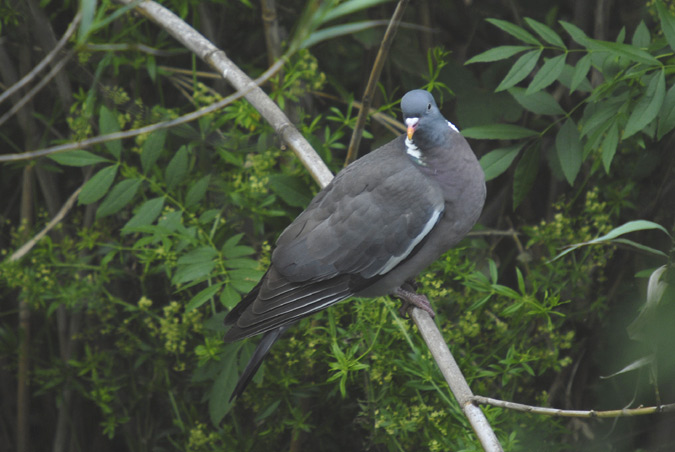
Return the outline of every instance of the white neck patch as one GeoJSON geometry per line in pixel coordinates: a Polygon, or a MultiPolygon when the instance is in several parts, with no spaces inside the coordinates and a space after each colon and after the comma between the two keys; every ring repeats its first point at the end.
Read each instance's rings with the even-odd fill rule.
{"type": "Polygon", "coordinates": [[[452,123],[449,121],[448,120],[448,124],[450,128],[454,130],[454,131],[459,133],[459,129],[452,123]]]}
{"type": "Polygon", "coordinates": [[[413,157],[413,159],[421,161],[422,155],[421,151],[419,149],[414,143],[413,141],[406,137],[405,141],[406,151],[406,152],[409,156],[413,157]]]}

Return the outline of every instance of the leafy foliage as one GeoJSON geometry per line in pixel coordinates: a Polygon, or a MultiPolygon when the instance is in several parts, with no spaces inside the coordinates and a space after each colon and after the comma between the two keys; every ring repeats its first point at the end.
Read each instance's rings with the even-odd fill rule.
{"type": "MultiPolygon", "coordinates": [[[[0,166],[2,199],[0,289],[5,299],[28,304],[31,327],[28,355],[19,351],[27,337],[16,323],[16,308],[7,303],[0,325],[1,375],[6,382],[25,357],[30,358],[31,403],[51,408],[32,413],[42,429],[34,449],[56,448],[56,441],[139,450],[269,450],[306,448],[320,450],[479,450],[479,445],[413,325],[398,314],[396,303],[387,298],[351,300],[302,321],[282,339],[241,399],[231,404],[230,393],[256,342],[223,343],[223,317],[256,283],[269,263],[273,241],[317,191],[301,164],[288,153],[264,119],[247,101],[237,101],[192,123],[21,164],[0,166]],[[18,262],[8,257],[48,222],[59,202],[81,186],[77,207],[18,262]]],[[[657,0],[623,24],[612,18],[604,40],[569,19],[572,1],[530,7],[520,26],[511,22],[512,10],[468,8],[457,13],[448,2],[424,2],[409,12],[408,24],[430,20],[434,33],[404,27],[400,29],[375,103],[384,117],[397,117],[397,100],[404,90],[424,85],[443,101],[443,110],[471,141],[489,180],[489,199],[481,229],[419,276],[419,290],[430,297],[438,314],[436,320],[475,393],[525,403],[577,409],[604,409],[634,404],[671,403],[673,297],[673,155],[668,145],[675,129],[675,91],[672,80],[675,22],[672,6],[657,0]]],[[[83,18],[73,44],[78,60],[64,78],[72,94],[63,99],[54,83],[31,107],[32,113],[2,130],[7,149],[35,148],[159,123],[222,99],[228,89],[204,76],[205,67],[162,31],[111,1],[82,1],[83,18]],[[36,120],[40,128],[23,128],[36,120]]],[[[356,116],[353,98],[360,94],[383,24],[394,2],[349,0],[341,2],[286,2],[277,10],[279,23],[287,32],[288,63],[265,87],[334,171],[339,169],[356,116]]],[[[626,450],[667,448],[674,438],[647,421],[623,420],[622,436],[606,424],[571,422],[483,407],[505,450],[626,450]]],[[[168,2],[162,3],[220,44],[250,75],[264,71],[265,39],[258,2],[168,2]]],[[[26,38],[33,15],[26,7],[1,16],[3,35],[15,45],[8,62],[35,51],[26,38]]],[[[40,2],[55,30],[64,29],[80,2],[40,2]]],[[[371,119],[364,147],[374,147],[393,138],[386,123],[371,119]]],[[[14,415],[3,403],[3,435],[14,415]]]]}

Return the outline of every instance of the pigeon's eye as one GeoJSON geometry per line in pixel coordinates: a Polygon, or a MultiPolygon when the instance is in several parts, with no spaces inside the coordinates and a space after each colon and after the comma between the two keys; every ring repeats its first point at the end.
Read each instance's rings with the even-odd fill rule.
{"type": "Polygon", "coordinates": [[[427,111],[430,111],[432,107],[431,103],[430,102],[427,106],[427,111]]]}

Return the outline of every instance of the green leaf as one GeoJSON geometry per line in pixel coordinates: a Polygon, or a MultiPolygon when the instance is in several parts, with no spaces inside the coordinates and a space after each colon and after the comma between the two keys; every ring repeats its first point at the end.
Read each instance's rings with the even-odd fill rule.
{"type": "Polygon", "coordinates": [[[633,232],[658,229],[670,237],[670,233],[665,228],[659,224],[648,220],[633,220],[622,225],[614,229],[608,233],[600,237],[584,243],[587,244],[593,244],[598,242],[611,240],[622,235],[633,232]]]}
{"type": "Polygon", "coordinates": [[[112,162],[104,157],[101,157],[85,150],[73,150],[70,151],[49,155],[49,158],[60,164],[67,166],[82,167],[104,162],[112,162]]]}
{"type": "Polygon", "coordinates": [[[306,207],[311,200],[311,193],[303,179],[299,177],[290,176],[288,175],[279,174],[270,176],[269,179],[270,188],[287,204],[294,207],[306,207]]]}
{"type": "Polygon", "coordinates": [[[546,61],[536,74],[527,89],[527,94],[531,94],[537,92],[553,83],[558,78],[565,66],[566,54],[562,54],[546,61]]]}
{"type": "Polygon", "coordinates": [[[661,257],[668,258],[668,254],[664,252],[654,248],[638,243],[628,239],[622,238],[617,238],[613,240],[614,243],[618,243],[630,246],[644,252],[653,254],[661,257]]]}
{"type": "Polygon", "coordinates": [[[539,167],[540,156],[539,143],[535,144],[527,148],[524,152],[517,165],[514,176],[513,189],[513,205],[514,211],[528,193],[533,185],[536,179],[539,167]]]}
{"type": "Polygon", "coordinates": [[[78,44],[82,44],[86,41],[87,37],[91,30],[95,15],[97,4],[97,0],[81,0],[81,7],[82,17],[78,31],[78,35],[77,40],[78,44]]]}
{"type": "Polygon", "coordinates": [[[522,55],[513,65],[507,74],[495,90],[497,92],[505,90],[512,87],[525,78],[532,72],[543,50],[539,49],[537,50],[533,50],[522,55]]]}
{"type": "Polygon", "coordinates": [[[142,204],[136,213],[122,228],[122,234],[127,234],[133,232],[133,228],[150,225],[156,220],[162,211],[165,197],[161,196],[156,198],[148,200],[142,204]]]}
{"type": "Polygon", "coordinates": [[[185,207],[189,208],[195,205],[201,201],[204,197],[208,188],[210,180],[210,175],[206,175],[200,179],[190,187],[186,195],[185,200],[185,207]]]}
{"type": "Polygon", "coordinates": [[[466,128],[461,131],[462,135],[468,138],[479,139],[519,139],[537,135],[539,132],[519,126],[510,124],[491,124],[489,125],[485,125],[467,128],[466,128]]]}
{"type": "Polygon", "coordinates": [[[609,129],[606,134],[601,146],[602,150],[602,159],[605,170],[608,175],[609,173],[610,166],[616,152],[618,144],[619,138],[619,133],[618,128],[616,120],[609,129]]]}
{"type": "Polygon", "coordinates": [[[654,362],[654,355],[650,355],[643,357],[636,360],[615,373],[605,376],[600,376],[601,379],[607,379],[615,377],[619,375],[641,369],[642,367],[649,366],[653,366],[654,362]]]}
{"type": "Polygon", "coordinates": [[[182,181],[187,173],[188,169],[188,152],[186,146],[181,146],[169,163],[165,172],[165,180],[169,191],[182,181]]]}
{"type": "Polygon", "coordinates": [[[141,184],[143,180],[139,179],[125,179],[116,184],[97,209],[96,216],[98,219],[115,213],[124,207],[132,200],[141,184]]]}
{"type": "Polygon", "coordinates": [[[616,56],[620,56],[632,61],[650,66],[661,65],[660,61],[649,53],[645,51],[628,44],[595,40],[593,40],[591,46],[593,48],[597,50],[605,50],[616,56]]]}
{"type": "Polygon", "coordinates": [[[356,22],[327,27],[312,33],[301,43],[300,48],[308,48],[322,41],[338,37],[352,35],[358,32],[373,28],[382,26],[382,22],[375,20],[356,22]]]}
{"type": "Polygon", "coordinates": [[[496,149],[483,156],[480,160],[481,167],[482,167],[485,174],[486,181],[493,179],[497,177],[507,170],[519,152],[524,146],[525,143],[519,143],[503,148],[496,149]]]}
{"type": "Polygon", "coordinates": [[[117,173],[118,165],[116,164],[104,168],[100,170],[87,181],[78,197],[78,203],[86,205],[99,200],[106,194],[113,182],[117,173]]]}
{"type": "Polygon", "coordinates": [[[658,116],[659,120],[657,138],[659,140],[666,134],[675,128],[675,84],[668,89],[662,106],[658,116]]]}
{"type": "Polygon", "coordinates": [[[588,47],[591,40],[580,28],[575,25],[565,21],[559,21],[559,22],[566,32],[571,36],[573,40],[579,44],[584,47],[588,47]]]}
{"type": "Polygon", "coordinates": [[[508,90],[509,92],[520,105],[527,110],[536,114],[547,115],[561,115],[565,113],[553,96],[543,90],[532,94],[526,94],[526,90],[524,88],[514,87],[508,90]]]}
{"type": "Polygon", "coordinates": [[[662,70],[655,74],[651,79],[644,95],[638,102],[634,108],[626,124],[623,135],[623,140],[644,129],[649,123],[655,119],[659,112],[664,101],[665,95],[665,72],[662,70]]]}
{"type": "MultiPolygon", "coordinates": [[[[120,128],[117,118],[117,114],[104,106],[100,107],[99,126],[100,132],[104,135],[119,132],[120,128]]],[[[104,143],[106,148],[116,159],[120,159],[122,148],[121,140],[117,140],[107,141],[104,143]]]]}
{"type": "Polygon", "coordinates": [[[624,102],[622,99],[617,97],[618,98],[611,98],[607,101],[602,103],[589,105],[584,113],[584,122],[582,125],[581,136],[584,137],[590,135],[599,130],[605,129],[609,127],[609,123],[615,120],[617,113],[624,102]]]}
{"type": "Polygon", "coordinates": [[[241,298],[238,291],[234,289],[231,285],[226,285],[221,293],[220,297],[220,301],[223,306],[231,309],[235,307],[239,302],[241,298]]]}
{"type": "Polygon", "coordinates": [[[675,16],[671,13],[669,9],[665,7],[661,0],[656,0],[656,6],[659,18],[664,35],[671,49],[675,51],[675,16]]]}
{"type": "Polygon", "coordinates": [[[248,293],[260,280],[264,272],[250,269],[237,269],[235,270],[230,270],[228,273],[231,278],[231,285],[238,291],[242,293],[248,293]]]}
{"type": "Polygon", "coordinates": [[[582,154],[583,148],[581,144],[579,132],[576,125],[573,120],[568,119],[559,131],[556,137],[556,149],[558,158],[564,175],[570,185],[573,185],[575,179],[581,167],[582,161],[582,154]]]}
{"type": "Polygon", "coordinates": [[[575,250],[580,247],[602,243],[611,241],[622,235],[633,232],[657,229],[662,231],[667,235],[672,238],[666,229],[662,226],[656,223],[646,220],[634,220],[615,228],[608,233],[602,236],[592,240],[571,245],[564,251],[560,253],[551,260],[554,261],[575,250]]]}
{"type": "Polygon", "coordinates": [[[374,6],[391,0],[349,0],[344,2],[343,2],[332,8],[326,13],[322,19],[322,22],[327,22],[374,6]]]}
{"type": "Polygon", "coordinates": [[[215,262],[211,260],[212,261],[201,262],[184,266],[179,268],[174,275],[171,282],[176,285],[183,284],[189,282],[196,282],[201,281],[207,278],[215,267],[215,262]]]}
{"type": "Polygon", "coordinates": [[[224,353],[224,358],[222,362],[222,369],[214,381],[212,388],[208,396],[208,407],[210,419],[213,425],[218,426],[234,404],[234,401],[230,401],[230,396],[236,386],[238,378],[237,371],[236,358],[238,354],[234,352],[224,353]]]}
{"type": "Polygon", "coordinates": [[[490,49],[475,56],[466,61],[465,64],[480,63],[498,61],[508,58],[516,54],[526,50],[534,48],[530,46],[524,46],[506,45],[504,46],[500,46],[490,49]]]}
{"type": "Polygon", "coordinates": [[[571,81],[570,86],[570,91],[574,92],[585,79],[587,81],[586,77],[591,67],[592,63],[592,58],[591,53],[587,54],[578,61],[575,67],[574,74],[571,81]]]}
{"type": "Polygon", "coordinates": [[[487,21],[492,24],[496,26],[507,33],[520,40],[526,43],[531,44],[538,46],[541,46],[541,44],[534,36],[524,29],[520,27],[509,22],[492,18],[487,19],[487,21]]]}
{"type": "Polygon", "coordinates": [[[208,287],[204,289],[194,296],[188,303],[185,307],[185,311],[189,312],[201,306],[212,298],[216,295],[223,285],[223,283],[219,283],[208,287]]]}
{"type": "Polygon", "coordinates": [[[650,33],[644,22],[645,21],[640,21],[639,25],[637,26],[632,39],[632,45],[639,48],[646,48],[649,46],[651,39],[650,33]]]}
{"type": "Polygon", "coordinates": [[[239,241],[243,235],[243,233],[239,233],[229,238],[225,243],[222,248],[222,252],[224,256],[228,259],[236,258],[249,255],[254,254],[255,250],[250,247],[242,245],[238,245],[239,241]]]}
{"type": "Polygon", "coordinates": [[[165,129],[160,130],[156,130],[149,135],[143,144],[140,157],[143,170],[144,173],[147,173],[157,160],[163,149],[167,133],[165,129]]]}
{"type": "Polygon", "coordinates": [[[546,25],[528,17],[523,18],[527,24],[545,41],[552,45],[560,47],[565,48],[564,42],[561,38],[556,32],[546,25]]]}
{"type": "Polygon", "coordinates": [[[177,265],[186,265],[202,263],[207,262],[211,262],[218,254],[217,250],[210,246],[202,246],[191,251],[181,257],[177,261],[177,265]]]}
{"type": "MultiPolygon", "coordinates": [[[[558,78],[561,84],[567,87],[572,93],[572,81],[577,69],[567,64],[565,66],[558,78]]],[[[576,87],[575,85],[575,90],[583,92],[591,92],[593,89],[589,81],[584,76],[576,87]]]]}

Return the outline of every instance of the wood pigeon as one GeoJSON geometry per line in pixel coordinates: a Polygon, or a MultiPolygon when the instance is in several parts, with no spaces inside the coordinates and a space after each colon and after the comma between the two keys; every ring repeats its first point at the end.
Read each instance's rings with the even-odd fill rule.
{"type": "Polygon", "coordinates": [[[408,132],[359,159],[342,170],[310,203],[306,209],[280,234],[271,258],[271,265],[259,283],[225,318],[225,325],[232,325],[223,338],[230,342],[265,333],[237,384],[231,399],[241,394],[261,364],[273,344],[288,327],[302,318],[350,297],[372,297],[392,295],[434,314],[426,297],[413,292],[406,283],[455,245],[471,230],[482,210],[486,194],[484,174],[470,146],[455,126],[442,116],[432,95],[425,90],[412,90],[401,99],[401,107],[408,132]]]}

